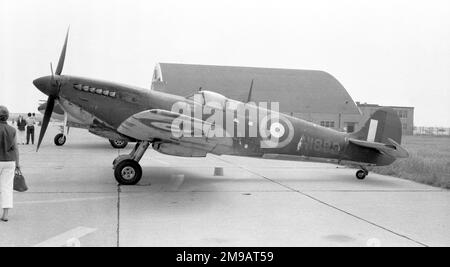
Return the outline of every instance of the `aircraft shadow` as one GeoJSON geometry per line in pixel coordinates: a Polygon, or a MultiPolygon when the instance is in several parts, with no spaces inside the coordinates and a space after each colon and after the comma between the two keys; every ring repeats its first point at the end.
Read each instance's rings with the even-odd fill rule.
{"type": "MultiPolygon", "coordinates": [[[[369,176],[364,180],[357,180],[354,176],[345,174],[338,174],[331,176],[328,174],[321,176],[318,174],[314,177],[302,177],[299,173],[299,176],[294,178],[279,178],[271,176],[268,180],[261,177],[261,179],[255,179],[255,175],[244,176],[239,178],[223,176],[213,176],[211,171],[211,175],[205,175],[185,168],[169,167],[143,167],[143,177],[140,183],[141,186],[150,185],[153,187],[157,187],[164,191],[228,191],[226,190],[221,190],[220,183],[244,183],[248,184],[252,183],[270,182],[270,180],[289,186],[290,184],[295,183],[295,188],[300,188],[304,185],[309,187],[313,184],[329,184],[335,186],[340,186],[339,190],[346,190],[341,186],[348,186],[349,190],[355,189],[355,185],[359,186],[357,190],[378,190],[382,189],[391,190],[403,187],[395,180],[369,176]]],[[[246,186],[247,190],[235,190],[244,192],[250,190],[246,186]]]]}

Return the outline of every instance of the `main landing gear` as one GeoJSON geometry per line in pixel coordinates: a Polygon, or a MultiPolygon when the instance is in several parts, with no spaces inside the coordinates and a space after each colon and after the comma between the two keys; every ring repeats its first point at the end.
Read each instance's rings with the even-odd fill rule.
{"type": "Polygon", "coordinates": [[[135,147],[131,153],[127,155],[121,155],[116,158],[113,163],[114,175],[117,182],[121,185],[135,185],[141,180],[142,176],[142,169],[139,162],[144,154],[148,148],[150,143],[147,141],[142,141],[137,143],[135,147]]]}
{"type": "Polygon", "coordinates": [[[365,168],[361,166],[361,170],[358,170],[356,173],[356,178],[360,180],[366,179],[364,178],[368,175],[369,171],[365,168]]]}
{"type": "Polygon", "coordinates": [[[109,139],[109,141],[112,147],[117,149],[121,149],[125,148],[128,144],[128,142],[124,140],[115,140],[109,139]]]}

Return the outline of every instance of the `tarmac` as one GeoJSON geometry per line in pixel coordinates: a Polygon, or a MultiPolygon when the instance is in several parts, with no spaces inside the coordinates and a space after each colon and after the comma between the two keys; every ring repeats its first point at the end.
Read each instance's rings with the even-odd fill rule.
{"type": "Polygon", "coordinates": [[[64,147],[56,147],[52,142],[58,128],[50,126],[40,150],[37,154],[35,146],[20,146],[23,169],[29,188],[28,192],[14,194],[15,207],[10,213],[10,222],[0,224],[0,246],[260,246],[264,247],[279,246],[450,246],[450,191],[397,178],[370,173],[364,181],[355,179],[355,169],[321,163],[298,162],[211,155],[205,158],[184,158],[164,155],[149,149],[141,161],[145,175],[138,186],[118,186],[113,176],[112,162],[119,153],[127,153],[133,148],[133,144],[120,151],[113,149],[107,140],[90,134],[86,130],[72,129],[64,147]],[[214,176],[215,167],[223,168],[223,176],[214,176]]]}

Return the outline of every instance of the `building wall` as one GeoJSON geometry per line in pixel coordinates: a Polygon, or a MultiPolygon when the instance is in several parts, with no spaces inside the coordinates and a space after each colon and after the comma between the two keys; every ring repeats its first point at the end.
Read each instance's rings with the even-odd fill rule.
{"type": "Polygon", "coordinates": [[[252,87],[251,101],[258,102],[280,102],[280,112],[287,113],[291,112],[304,113],[320,113],[324,112],[338,114],[359,114],[359,110],[352,98],[335,77],[323,71],[290,69],[257,68],[249,67],[203,65],[159,63],[155,68],[153,75],[152,89],[182,96],[186,96],[198,91],[199,89],[213,91],[235,100],[242,101],[247,101],[250,89],[252,87]]]}
{"type": "Polygon", "coordinates": [[[322,126],[345,132],[353,132],[358,128],[358,124],[361,116],[357,114],[343,114],[321,113],[290,113],[292,116],[306,120],[322,126]]]}
{"type": "MultiPolygon", "coordinates": [[[[321,113],[290,113],[290,115],[327,127],[344,132],[352,132],[360,130],[375,111],[383,107],[383,106],[368,104],[357,104],[361,112],[361,115],[353,114],[343,114],[321,113]]],[[[399,107],[391,106],[397,113],[402,124],[402,131],[403,135],[413,135],[414,129],[414,107],[399,107]]]]}

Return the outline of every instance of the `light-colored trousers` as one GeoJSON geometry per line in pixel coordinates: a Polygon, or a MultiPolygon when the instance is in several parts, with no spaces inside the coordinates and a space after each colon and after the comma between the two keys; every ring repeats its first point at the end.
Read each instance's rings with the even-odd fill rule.
{"type": "Polygon", "coordinates": [[[18,130],[16,131],[17,133],[17,142],[18,144],[22,144],[25,143],[26,139],[26,131],[22,131],[18,130]]]}
{"type": "Polygon", "coordinates": [[[15,169],[16,163],[12,161],[13,162],[4,162],[0,161],[0,182],[1,202],[1,206],[3,209],[6,208],[13,208],[13,186],[15,173],[15,169]]]}

